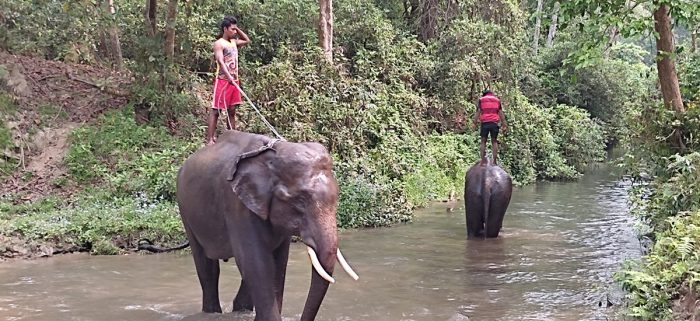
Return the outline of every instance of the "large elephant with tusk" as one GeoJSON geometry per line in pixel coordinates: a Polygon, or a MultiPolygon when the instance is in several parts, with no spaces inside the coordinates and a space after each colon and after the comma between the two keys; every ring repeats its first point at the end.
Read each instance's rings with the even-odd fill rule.
{"type": "Polygon", "coordinates": [[[324,147],[316,143],[296,143],[271,139],[265,136],[229,130],[219,138],[216,144],[202,148],[188,158],[180,170],[177,179],[177,201],[192,252],[203,295],[203,312],[221,313],[218,287],[219,261],[234,257],[241,274],[241,284],[233,303],[233,311],[256,310],[256,321],[280,321],[287,262],[292,235],[298,235],[306,245],[313,266],[310,288],[301,318],[304,321],[314,320],[329,286],[334,280],[332,276],[337,259],[344,270],[357,280],[356,275],[344,259],[338,247],[336,212],[338,200],[338,187],[332,172],[332,158],[324,147]]]}

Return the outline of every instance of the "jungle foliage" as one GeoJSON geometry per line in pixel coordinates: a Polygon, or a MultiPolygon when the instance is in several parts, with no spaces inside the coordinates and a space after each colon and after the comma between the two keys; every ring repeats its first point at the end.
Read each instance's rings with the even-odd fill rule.
{"type": "MultiPolygon", "coordinates": [[[[125,72],[133,78],[128,105],[122,111],[109,113],[73,132],[65,162],[70,186],[91,186],[100,191],[88,199],[123,210],[151,203],[162,209],[173,208],[174,175],[183,158],[201,145],[213,64],[210,51],[223,13],[235,15],[253,43],[240,51],[243,88],[263,114],[290,141],[311,140],[321,142],[332,152],[342,193],[337,217],[341,227],[381,226],[410,220],[414,208],[451,195],[461,196],[465,170],[478,159],[478,133],[469,129],[475,102],[484,88],[491,88],[502,98],[511,133],[502,137],[501,163],[518,184],[529,184],[538,179],[574,179],[591,163],[603,159],[606,134],[603,116],[594,114],[608,101],[594,90],[576,89],[575,99],[557,102],[558,90],[569,92],[569,71],[558,62],[545,69],[547,56],[533,58],[528,49],[527,13],[514,1],[500,0],[483,7],[479,1],[435,2],[438,7],[428,8],[400,1],[351,0],[334,4],[334,64],[327,64],[318,48],[315,27],[318,16],[318,2],[307,0],[213,2],[209,1],[179,2],[176,21],[166,16],[167,2],[158,0],[155,20],[144,19],[144,1],[114,1],[116,12],[111,16],[88,0],[71,2],[10,0],[0,5],[0,47],[11,52],[76,63],[110,65],[109,34],[98,32],[108,26],[118,27],[125,72]],[[164,49],[166,28],[175,29],[175,52],[171,58],[164,49]],[[426,20],[425,12],[442,12],[441,20],[426,20]],[[599,100],[586,102],[592,91],[599,100]]],[[[238,110],[240,129],[271,134],[248,104],[238,110]]],[[[628,62],[620,61],[578,77],[590,84],[601,84],[600,79],[612,78],[628,62]]],[[[25,228],[10,214],[3,233],[26,235],[54,235],[51,228],[25,228]]],[[[74,233],[115,237],[127,230],[111,229],[96,234],[95,227],[75,222],[74,233]]],[[[565,57],[575,42],[574,38],[565,46],[551,51],[565,57]]],[[[67,208],[91,207],[80,193],[81,202],[70,202],[67,208]]],[[[149,231],[138,223],[130,238],[149,231]]],[[[101,241],[88,237],[89,244],[101,241]]]]}
{"type": "Polygon", "coordinates": [[[700,166],[700,111],[696,94],[695,73],[699,65],[695,54],[680,55],[679,79],[687,111],[681,113],[670,110],[659,104],[648,103],[639,109],[628,109],[625,123],[623,143],[629,151],[620,162],[637,183],[632,191],[632,213],[641,219],[640,232],[642,238],[650,240],[651,244],[641,262],[630,262],[616,277],[629,292],[628,313],[639,320],[674,320],[691,318],[698,313],[693,303],[700,290],[700,260],[698,256],[700,249],[700,188],[700,176],[697,171],[700,166]]]}

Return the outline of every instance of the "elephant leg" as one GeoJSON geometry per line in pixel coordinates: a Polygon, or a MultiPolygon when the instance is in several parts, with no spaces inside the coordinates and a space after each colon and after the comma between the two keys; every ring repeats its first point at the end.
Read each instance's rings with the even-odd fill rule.
{"type": "Polygon", "coordinates": [[[275,270],[274,250],[266,247],[269,242],[265,233],[252,231],[265,231],[266,227],[254,225],[257,224],[263,224],[263,222],[238,222],[239,227],[245,232],[231,235],[231,242],[237,246],[236,256],[236,260],[243,282],[242,287],[243,293],[239,293],[236,298],[243,307],[246,300],[252,298],[252,302],[255,310],[255,321],[281,321],[281,314],[275,291],[275,285],[276,281],[275,270]],[[237,238],[244,238],[246,246],[241,246],[242,242],[238,241],[237,238]]]}
{"type": "Polygon", "coordinates": [[[483,232],[483,204],[480,197],[474,196],[467,196],[471,199],[466,206],[466,214],[467,235],[469,239],[475,238],[481,236],[483,232]]]}
{"type": "Polygon", "coordinates": [[[281,314],[275,293],[274,286],[275,281],[273,256],[268,252],[258,250],[253,253],[249,253],[252,257],[247,258],[245,262],[241,266],[243,275],[246,282],[246,286],[250,288],[256,312],[255,321],[281,321],[281,314]]]}
{"type": "Polygon", "coordinates": [[[253,311],[254,307],[253,299],[251,290],[249,286],[244,278],[242,278],[240,286],[237,294],[233,302],[233,311],[253,311]]]}
{"type": "Polygon", "coordinates": [[[201,245],[197,242],[195,238],[190,237],[190,245],[196,268],[197,273],[203,293],[202,307],[202,311],[208,313],[222,313],[219,298],[218,288],[220,269],[218,260],[207,258],[201,245]]]}
{"type": "Polygon", "coordinates": [[[275,264],[275,293],[280,312],[281,314],[282,308],[285,279],[286,275],[286,271],[288,260],[289,250],[291,239],[287,239],[275,250],[274,256],[275,264]]]}
{"type": "Polygon", "coordinates": [[[488,223],[487,225],[488,231],[486,231],[486,237],[490,238],[494,238],[498,237],[500,230],[502,226],[503,219],[508,205],[507,201],[500,197],[492,197],[490,204],[488,223]]]}

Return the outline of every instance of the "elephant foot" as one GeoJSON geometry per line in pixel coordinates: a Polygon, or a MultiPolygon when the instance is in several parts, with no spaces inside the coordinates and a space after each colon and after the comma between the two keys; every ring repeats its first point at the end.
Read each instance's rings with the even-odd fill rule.
{"type": "Polygon", "coordinates": [[[250,288],[245,280],[242,280],[240,287],[233,301],[233,311],[253,311],[254,307],[252,295],[250,288]]]}
{"type": "Polygon", "coordinates": [[[211,304],[213,305],[203,306],[203,307],[202,311],[205,313],[222,313],[222,309],[221,309],[220,305],[215,305],[211,304]]]}
{"type": "Polygon", "coordinates": [[[468,240],[477,239],[482,239],[484,238],[486,234],[485,234],[484,230],[479,230],[481,231],[476,231],[468,232],[467,234],[467,238],[468,240]]]}
{"type": "Polygon", "coordinates": [[[249,311],[253,311],[254,310],[254,306],[252,302],[239,302],[243,300],[234,300],[233,304],[233,308],[232,311],[237,312],[249,311]]]}
{"type": "Polygon", "coordinates": [[[280,314],[278,313],[273,314],[265,315],[256,311],[256,315],[255,316],[254,321],[282,321],[282,318],[280,314]]]}

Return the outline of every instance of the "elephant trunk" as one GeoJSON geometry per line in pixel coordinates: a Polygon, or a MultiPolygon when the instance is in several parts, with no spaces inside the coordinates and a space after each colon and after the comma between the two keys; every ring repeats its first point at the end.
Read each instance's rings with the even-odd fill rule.
{"type": "Polygon", "coordinates": [[[317,260],[317,266],[311,268],[311,283],[308,295],[300,321],[313,321],[317,314],[321,304],[324,298],[330,283],[333,282],[332,276],[337,258],[337,234],[335,230],[335,226],[332,226],[332,232],[322,233],[324,234],[321,240],[315,239],[314,244],[309,246],[309,253],[312,261],[317,260]],[[324,279],[323,273],[327,273],[324,279]]]}

